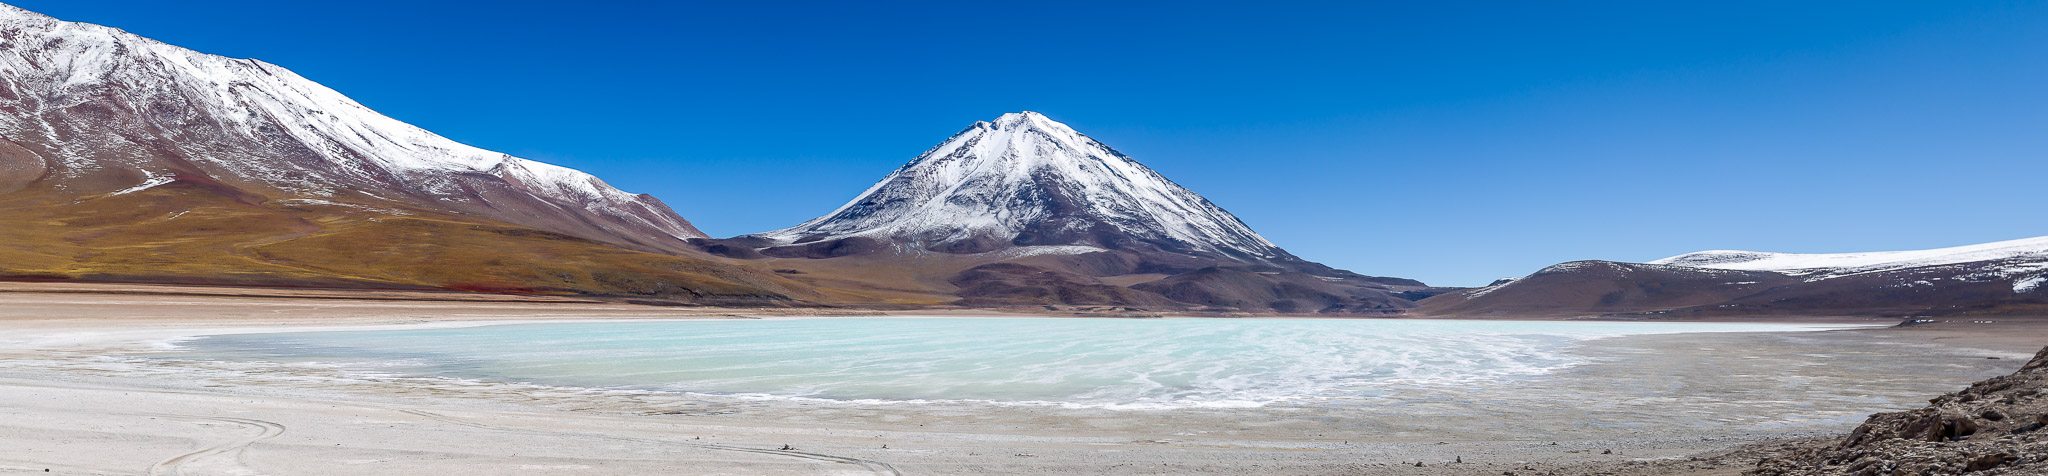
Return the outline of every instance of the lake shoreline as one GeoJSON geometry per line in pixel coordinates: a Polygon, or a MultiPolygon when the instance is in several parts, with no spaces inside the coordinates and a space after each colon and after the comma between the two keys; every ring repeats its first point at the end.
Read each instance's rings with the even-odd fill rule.
{"type": "MultiPolygon", "coordinates": [[[[133,474],[182,455],[200,454],[206,464],[281,474],[427,474],[455,472],[536,472],[627,474],[666,472],[948,474],[967,472],[1019,474],[1084,473],[1131,474],[1239,473],[1300,474],[1496,474],[1519,467],[1568,468],[1647,458],[1685,458],[1776,438],[1839,433],[1854,422],[1741,431],[1725,423],[1697,433],[1676,429],[1651,438],[1622,438],[1596,426],[1551,421],[1557,428],[1488,428],[1523,416],[1476,411],[1454,417],[1457,428],[1372,413],[1379,409],[1287,407],[1248,412],[1228,409],[1149,412],[1040,409],[924,408],[906,411],[882,407],[663,401],[629,395],[602,396],[459,382],[397,381],[337,384],[302,375],[192,377],[191,369],[132,362],[118,354],[150,351],[152,343],[185,336],[236,332],[333,330],[363,326],[466,326],[509,323],[609,320],[746,318],[746,310],[671,309],[597,304],[454,303],[145,296],[110,297],[25,293],[3,295],[0,386],[0,473],[62,468],[76,474],[133,474]]],[[[1915,327],[1805,333],[1814,343],[1737,336],[1604,339],[1586,349],[1594,357],[1628,359],[1661,352],[1683,353],[1716,339],[1780,354],[1788,361],[1810,348],[1842,357],[1869,346],[1943,356],[1929,364],[1974,369],[1915,385],[1926,390],[1953,387],[2022,362],[2006,355],[2036,351],[2044,333],[2038,323],[2009,321],[1992,324],[1944,323],[1915,327]]],[[[1652,359],[1649,364],[1599,364],[1565,377],[1588,382],[1657,382],[1643,372],[1687,372],[1684,362],[1652,359]]],[[[1621,424],[1657,416],[1654,402],[1595,415],[1621,424]]],[[[1683,393],[1649,393],[1651,399],[1714,396],[1728,382],[1703,382],[1683,393]]],[[[1747,366],[1764,373],[1783,370],[1738,358],[1718,358],[1698,365],[1747,366]]],[[[1802,364],[1816,378],[1856,379],[1858,375],[1802,364]]]]}
{"type": "MultiPolygon", "coordinates": [[[[689,318],[719,316],[730,317],[851,317],[874,316],[913,317],[1042,317],[1132,319],[1170,318],[1392,320],[1578,321],[1659,322],[1774,322],[1830,324],[1840,323],[1893,325],[1905,321],[1905,317],[1780,314],[1741,315],[1735,314],[1693,315],[1674,317],[1639,314],[1562,314],[1488,318],[1464,316],[1435,316],[1417,313],[1374,315],[1279,314],[1134,311],[1130,312],[1012,308],[962,308],[943,306],[723,306],[653,305],[636,303],[629,300],[575,296],[502,294],[443,291],[180,285],[176,284],[0,281],[0,302],[20,301],[30,303],[67,297],[74,301],[101,299],[120,301],[164,301],[237,306],[302,303],[370,304],[427,309],[473,307],[505,309],[518,314],[565,315],[576,313],[610,314],[622,318],[689,318]]],[[[331,319],[366,317],[341,314],[322,316],[331,319]]],[[[246,316],[212,316],[216,318],[246,316]]]]}

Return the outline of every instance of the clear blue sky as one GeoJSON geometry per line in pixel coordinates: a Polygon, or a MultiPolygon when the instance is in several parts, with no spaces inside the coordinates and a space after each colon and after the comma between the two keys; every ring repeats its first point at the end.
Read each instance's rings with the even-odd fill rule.
{"type": "Polygon", "coordinates": [[[1442,285],[1477,285],[1570,259],[1648,260],[1689,251],[1722,248],[1815,252],[1927,248],[2048,234],[2048,2],[1952,1],[1738,2],[1247,2],[1248,6],[1179,2],[1103,7],[1091,2],[952,2],[878,7],[861,2],[353,1],[349,2],[12,0],[12,4],[69,20],[102,23],[208,53],[257,58],[293,69],[389,115],[466,143],[590,171],[625,190],[655,194],[712,235],[727,236],[785,227],[832,210],[892,169],[971,122],[1018,110],[1041,111],[1111,145],[1218,203],[1296,255],[1364,273],[1415,278],[1442,285]]]}

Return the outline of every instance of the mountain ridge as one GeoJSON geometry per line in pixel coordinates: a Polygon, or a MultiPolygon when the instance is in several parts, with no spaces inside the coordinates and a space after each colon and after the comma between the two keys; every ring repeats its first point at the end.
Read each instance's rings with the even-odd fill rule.
{"type": "Polygon", "coordinates": [[[821,294],[771,272],[699,253],[685,241],[704,234],[653,197],[621,191],[586,173],[464,145],[378,113],[338,92],[270,63],[200,53],[104,26],[66,21],[0,4],[0,206],[0,271],[0,279],[437,290],[636,297],[670,302],[786,305],[821,294]]]}
{"type": "Polygon", "coordinates": [[[11,6],[0,8],[0,30],[7,31],[7,47],[0,50],[0,108],[0,136],[8,139],[9,173],[0,173],[0,191],[21,189],[34,180],[45,180],[51,192],[82,196],[147,189],[186,176],[199,176],[275,196],[373,204],[382,201],[434,202],[442,211],[479,216],[651,250],[687,250],[681,241],[705,235],[653,197],[623,192],[586,173],[461,144],[375,112],[335,91],[272,63],[204,54],[104,26],[63,21],[11,6]]]}
{"type": "Polygon", "coordinates": [[[1648,262],[1652,264],[1684,266],[1701,268],[1771,271],[1818,280],[1861,274],[1920,267],[1951,265],[1989,261],[2019,261],[2011,265],[1988,271],[2015,278],[2015,293],[2037,285],[2048,273],[2048,236],[1969,245],[1920,250],[1848,253],[1804,254],[1725,250],[1699,251],[1648,262]]]}
{"type": "Polygon", "coordinates": [[[2048,304],[2048,236],[1925,250],[1819,254],[1802,254],[1723,250],[1688,253],[1645,263],[1578,261],[1548,267],[1524,277],[1433,297],[1422,302],[1422,313],[1445,316],[1588,315],[1651,317],[1822,314],[1901,316],[2020,313],[2041,312],[2048,304]]]}

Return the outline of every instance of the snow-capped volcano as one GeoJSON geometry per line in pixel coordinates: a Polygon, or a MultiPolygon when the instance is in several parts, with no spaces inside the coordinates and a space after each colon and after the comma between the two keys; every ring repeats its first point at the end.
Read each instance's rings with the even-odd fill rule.
{"type": "Polygon", "coordinates": [[[0,193],[34,187],[61,196],[86,197],[142,190],[180,180],[220,183],[271,200],[315,199],[325,202],[380,206],[396,203],[485,218],[640,248],[687,249],[682,240],[705,235],[652,197],[623,192],[586,173],[464,145],[380,114],[335,91],[270,63],[198,53],[103,26],[62,21],[11,6],[0,5],[0,110],[0,193]]]}
{"type": "Polygon", "coordinates": [[[1403,313],[1418,299],[1444,291],[1413,280],[1361,275],[1300,259],[1286,252],[1213,203],[1113,149],[1036,112],[1018,112],[971,125],[910,161],[834,212],[787,229],[721,240],[692,240],[706,252],[735,258],[776,260],[777,271],[845,284],[853,292],[905,302],[942,302],[971,307],[1025,307],[1041,309],[1164,310],[1229,313],[1262,312],[1333,315],[1382,315],[1403,313]]]}
{"type": "Polygon", "coordinates": [[[1078,251],[1140,247],[1253,262],[1295,259],[1224,210],[1128,157],[1064,125],[1036,112],[1007,113],[991,122],[977,122],[909,162],[836,211],[794,227],[755,235],[782,243],[801,243],[861,237],[937,252],[976,253],[1014,246],[1061,246],[1078,251]]]}

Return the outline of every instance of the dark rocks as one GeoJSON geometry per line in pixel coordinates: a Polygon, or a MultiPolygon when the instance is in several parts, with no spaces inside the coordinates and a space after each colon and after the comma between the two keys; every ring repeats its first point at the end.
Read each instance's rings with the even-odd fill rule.
{"type": "Polygon", "coordinates": [[[2016,456],[2010,453],[1997,453],[1979,456],[1971,460],[1966,467],[1966,471],[1982,471],[1994,468],[2017,459],[2016,456]]]}

